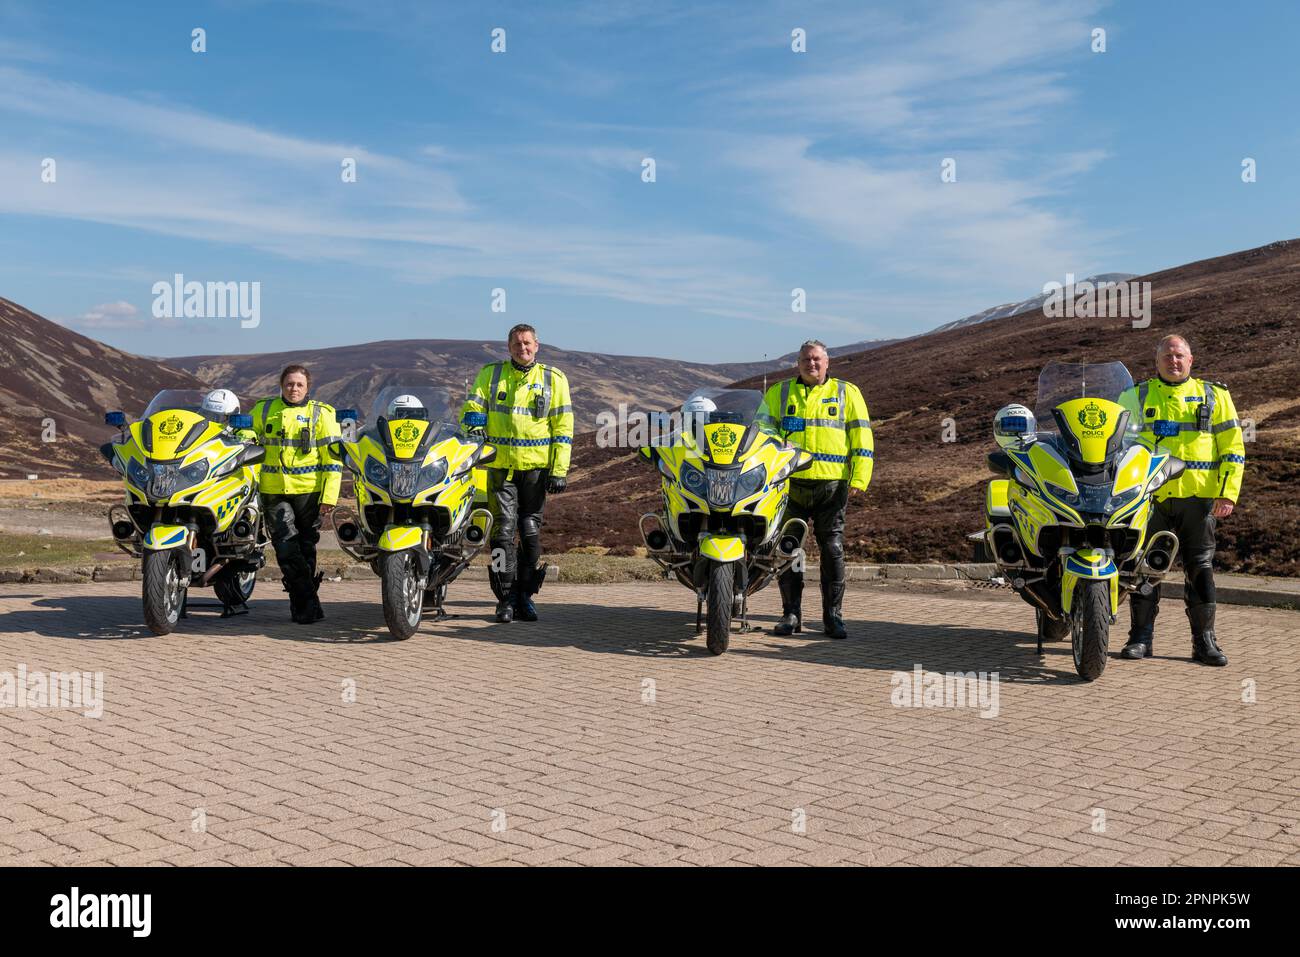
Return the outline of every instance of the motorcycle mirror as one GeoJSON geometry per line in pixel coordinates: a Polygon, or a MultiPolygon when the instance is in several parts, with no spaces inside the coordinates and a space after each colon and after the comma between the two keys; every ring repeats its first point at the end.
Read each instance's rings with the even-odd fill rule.
{"type": "Polygon", "coordinates": [[[261,463],[265,458],[266,452],[265,448],[259,445],[246,445],[242,457],[242,465],[251,465],[261,463]]]}
{"type": "Polygon", "coordinates": [[[344,454],[342,442],[338,441],[331,441],[328,446],[330,453],[336,458],[342,458],[344,454]]]}
{"type": "Polygon", "coordinates": [[[1179,477],[1186,469],[1186,464],[1182,459],[1172,456],[1166,466],[1167,474],[1166,482],[1171,481],[1179,477]]]}
{"type": "Polygon", "coordinates": [[[799,472],[811,468],[815,461],[812,455],[801,450],[797,454],[795,467],[790,471],[799,472]]]}
{"type": "Polygon", "coordinates": [[[115,463],[115,458],[114,446],[112,442],[102,444],[99,449],[100,454],[111,464],[115,463]]]}
{"type": "Polygon", "coordinates": [[[649,462],[654,463],[656,460],[658,454],[656,449],[652,447],[643,447],[638,450],[640,455],[649,462]]]}
{"type": "Polygon", "coordinates": [[[496,459],[497,451],[495,447],[484,443],[476,459],[476,464],[482,464],[496,459]]]}
{"type": "Polygon", "coordinates": [[[104,420],[107,425],[119,427],[124,427],[126,424],[126,417],[122,411],[110,411],[105,414],[104,420]]]}

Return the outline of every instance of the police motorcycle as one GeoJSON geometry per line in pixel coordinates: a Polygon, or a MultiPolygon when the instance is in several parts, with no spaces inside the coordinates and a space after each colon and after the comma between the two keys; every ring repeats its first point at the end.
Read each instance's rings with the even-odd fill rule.
{"type": "Polygon", "coordinates": [[[643,514],[639,524],[649,557],[697,595],[696,633],[705,630],[708,650],[716,656],[727,651],[733,619],[738,619],[742,631],[748,629],[747,600],[802,557],[808,524],[796,518],[782,523],[790,475],[813,465],[813,456],[784,442],[764,408],[762,393],[753,390],[707,389],[697,391],[664,424],[664,435],[652,436],[652,444],[638,451],[660,471],[664,512],[643,514]]]}
{"type": "Polygon", "coordinates": [[[387,387],[378,394],[365,421],[353,409],[338,410],[338,419],[343,425],[343,439],[333,450],[353,475],[357,508],[335,507],[330,517],[340,548],[355,561],[368,564],[380,580],[385,623],[395,639],[406,640],[418,629],[426,601],[442,619],[447,589],[489,540],[492,524],[490,510],[475,507],[475,468],[493,459],[496,450],[481,439],[463,435],[458,420],[458,407],[449,391],[430,387],[387,387]],[[357,433],[358,421],[371,423],[357,433]]]}
{"type": "Polygon", "coordinates": [[[130,424],[122,411],[107,412],[105,422],[120,429],[118,437],[100,447],[101,454],[124,478],[126,501],[108,509],[112,537],[120,549],[141,560],[145,625],[156,635],[167,635],[185,615],[189,588],[211,586],[223,607],[223,617],[246,612],[269,540],[265,534],[258,488],[258,470],[266,450],[245,441],[252,417],[238,414],[238,399],[228,390],[163,390],[154,397],[138,420],[130,424]]]}
{"type": "Polygon", "coordinates": [[[1131,591],[1150,595],[1168,572],[1178,551],[1178,538],[1166,530],[1147,537],[1154,491],[1183,472],[1185,463],[1169,453],[1150,449],[1140,441],[1137,425],[1117,399],[1134,383],[1122,362],[1097,364],[1052,362],[1041,371],[1034,410],[1013,403],[1000,410],[994,418],[994,437],[1001,450],[987,455],[988,466],[998,477],[987,485],[983,545],[1013,589],[1036,610],[1039,655],[1044,641],[1071,639],[1076,671],[1085,682],[1097,679],[1106,666],[1110,626],[1115,622],[1119,605],[1131,591]]]}

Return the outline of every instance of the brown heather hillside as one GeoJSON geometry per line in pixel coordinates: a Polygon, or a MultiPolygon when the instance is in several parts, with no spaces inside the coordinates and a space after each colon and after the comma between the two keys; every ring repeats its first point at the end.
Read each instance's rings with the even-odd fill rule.
{"type": "MultiPolygon", "coordinates": [[[[504,343],[466,340],[392,340],[349,346],[244,356],[190,356],[163,360],[195,375],[212,385],[232,388],[241,396],[259,397],[278,393],[278,373],[290,362],[302,362],[312,370],[314,396],[339,408],[358,408],[365,413],[377,392],[390,385],[433,383],[462,394],[484,364],[508,358],[504,343]]],[[[561,349],[543,344],[537,359],[563,370],[572,385],[576,432],[593,431],[600,410],[616,410],[620,401],[641,407],[659,407],[704,385],[723,386],[739,377],[762,373],[764,363],[712,365],[657,358],[600,354],[561,349]]]]}
{"type": "MultiPolygon", "coordinates": [[[[1300,241],[1292,240],[1178,267],[1138,278],[1152,282],[1153,314],[1149,329],[1135,330],[1127,320],[1046,319],[1037,311],[897,342],[832,361],[832,374],[856,382],[866,396],[875,425],[875,474],[867,499],[851,504],[846,542],[854,560],[900,562],[970,559],[964,534],[981,526],[986,454],[992,447],[990,425],[994,412],[1009,401],[1033,402],[1038,372],[1048,361],[1124,361],[1136,379],[1154,374],[1153,349],[1160,336],[1176,331],[1190,338],[1196,357],[1194,374],[1228,384],[1241,416],[1255,421],[1258,439],[1247,446],[1247,475],[1238,512],[1220,525],[1220,567],[1236,571],[1293,576],[1300,574],[1300,277],[1300,241]],[[957,442],[942,443],[943,419],[955,420],[957,442]]],[[[640,545],[634,519],[659,505],[655,473],[625,451],[596,449],[590,437],[576,445],[573,490],[547,504],[551,548],[587,544],[640,545]]],[[[739,383],[757,388],[758,379],[739,383]]]]}
{"type": "Polygon", "coordinates": [[[163,388],[201,388],[203,384],[185,372],[116,349],[65,328],[0,297],[0,478],[12,478],[35,472],[43,478],[85,474],[110,478],[114,473],[98,456],[97,449],[113,432],[103,424],[104,411],[116,409],[136,414],[163,388]],[[43,442],[44,419],[54,419],[55,442],[43,442]]]}

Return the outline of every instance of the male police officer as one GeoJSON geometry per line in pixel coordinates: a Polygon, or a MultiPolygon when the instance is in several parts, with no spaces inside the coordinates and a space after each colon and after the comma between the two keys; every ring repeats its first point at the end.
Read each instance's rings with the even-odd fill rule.
{"type": "MultiPolygon", "coordinates": [[[[798,359],[799,377],[771,385],[763,401],[768,419],[787,440],[813,455],[814,464],[791,479],[787,516],[810,522],[820,549],[820,573],[824,631],[830,638],[846,638],[841,609],[845,585],[843,534],[845,511],[850,494],[867,490],[873,467],[873,439],[866,402],[856,384],[828,377],[829,358],[824,343],[812,339],[802,345],[798,359]]],[[[778,579],[784,612],[773,633],[784,636],[801,630],[802,569],[790,568],[778,579]]]]}
{"type": "Polygon", "coordinates": [[[319,518],[327,516],[338,500],[342,469],[328,447],[340,438],[334,407],[308,398],[311,376],[303,365],[288,365],[280,375],[281,396],[260,400],[252,410],[253,425],[259,441],[266,449],[259,486],[272,541],[290,600],[292,620],[305,625],[325,617],[317,595],[320,579],[316,572],[316,546],[319,540],[319,518]]]}
{"type": "Polygon", "coordinates": [[[542,585],[546,569],[540,568],[542,509],[547,494],[564,492],[571,451],[573,420],[568,381],[563,372],[534,360],[539,345],[533,327],[519,323],[508,332],[509,360],[483,366],[463,407],[462,422],[467,430],[485,432],[487,442],[497,448],[495,458],[486,465],[489,504],[494,518],[490,578],[497,599],[496,617],[499,622],[538,620],[532,597],[542,585]],[[515,534],[518,529],[520,542],[516,553],[515,534]]]}
{"type": "MultiPolygon", "coordinates": [[[[1139,424],[1144,442],[1183,459],[1187,469],[1176,479],[1157,490],[1147,535],[1168,529],[1177,535],[1185,574],[1184,599],[1192,631],[1194,660],[1217,666],[1227,665],[1227,658],[1217,646],[1215,632],[1216,595],[1212,568],[1217,520],[1229,516],[1239,495],[1245,458],[1243,437],[1231,395],[1223,384],[1189,377],[1194,357],[1185,338],[1172,334],[1160,340],[1156,352],[1158,375],[1125,392],[1119,401],[1131,411],[1130,421],[1139,424]]],[[[1153,627],[1159,608],[1159,589],[1148,596],[1132,594],[1130,636],[1120,655],[1137,660],[1152,654],[1153,627]]]]}

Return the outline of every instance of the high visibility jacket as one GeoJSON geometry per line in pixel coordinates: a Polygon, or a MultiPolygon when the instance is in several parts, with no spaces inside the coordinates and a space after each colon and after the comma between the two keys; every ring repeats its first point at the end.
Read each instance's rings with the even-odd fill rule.
{"type": "Polygon", "coordinates": [[[254,407],[251,415],[257,439],[266,449],[266,456],[261,466],[259,488],[264,493],[289,495],[320,491],[322,504],[337,504],[343,468],[329,450],[329,443],[340,440],[335,408],[325,403],[309,400],[298,406],[288,405],[281,396],[260,400],[254,407]]]}
{"type": "Polygon", "coordinates": [[[829,377],[823,384],[811,387],[796,378],[772,384],[764,398],[764,408],[769,424],[790,442],[813,455],[814,463],[809,469],[796,473],[795,478],[818,480],[849,480],[852,487],[865,490],[869,484],[873,469],[874,446],[867,405],[857,385],[829,377]]]}
{"type": "Polygon", "coordinates": [[[560,370],[535,362],[525,371],[520,371],[510,360],[487,364],[482,368],[462,409],[462,425],[468,429],[485,429],[487,442],[496,447],[496,456],[484,467],[511,470],[547,469],[555,477],[565,476],[569,467],[573,432],[573,414],[567,377],[560,370]]]}
{"type": "Polygon", "coordinates": [[[1180,477],[1156,490],[1155,499],[1199,497],[1238,500],[1245,462],[1245,447],[1236,409],[1226,386],[1220,383],[1190,378],[1179,384],[1170,384],[1157,377],[1136,385],[1121,395],[1119,403],[1131,411],[1130,422],[1139,424],[1143,442],[1150,447],[1169,452],[1183,460],[1187,467],[1180,477]]]}

